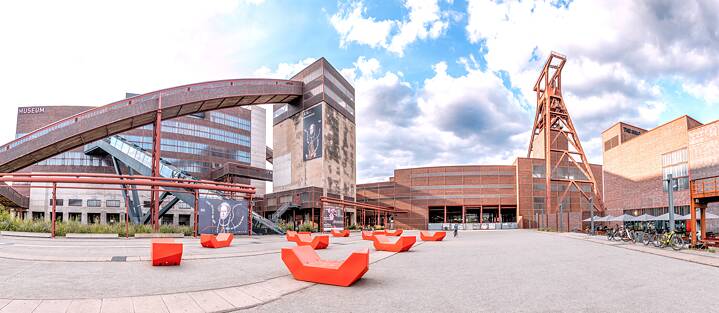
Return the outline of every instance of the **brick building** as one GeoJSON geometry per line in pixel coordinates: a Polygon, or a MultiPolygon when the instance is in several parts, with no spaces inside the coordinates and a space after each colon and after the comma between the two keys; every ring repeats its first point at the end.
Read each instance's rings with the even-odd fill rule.
{"type": "MultiPolygon", "coordinates": [[[[674,204],[678,214],[689,214],[689,180],[719,175],[719,120],[705,125],[686,115],[649,130],[644,129],[621,122],[610,127],[601,134],[604,145],[603,160],[604,166],[605,204],[609,214],[618,215],[625,213],[633,215],[648,214],[656,216],[668,212],[668,186],[665,180],[670,172],[675,180],[674,204]]],[[[717,213],[716,205],[709,207],[709,212],[717,213]]],[[[712,228],[716,228],[716,221],[707,225],[712,228]]]]}
{"type": "MultiPolygon", "coordinates": [[[[418,229],[438,229],[450,223],[460,223],[460,227],[468,229],[527,228],[546,227],[568,229],[578,229],[582,227],[581,220],[589,216],[589,203],[575,190],[570,190],[562,206],[562,211],[555,214],[547,214],[544,207],[545,191],[544,167],[545,163],[544,159],[528,158],[517,158],[512,165],[483,165],[449,166],[397,169],[389,181],[361,184],[357,185],[357,201],[377,205],[396,208],[409,212],[396,214],[393,221],[396,227],[418,229]]],[[[563,185],[552,185],[553,197],[558,198],[565,190],[563,185]]],[[[591,168],[595,176],[601,182],[602,173],[601,166],[592,164],[591,168]]],[[[558,171],[564,175],[577,175],[568,171],[558,171]]],[[[600,182],[598,189],[603,188],[600,182]]]]}

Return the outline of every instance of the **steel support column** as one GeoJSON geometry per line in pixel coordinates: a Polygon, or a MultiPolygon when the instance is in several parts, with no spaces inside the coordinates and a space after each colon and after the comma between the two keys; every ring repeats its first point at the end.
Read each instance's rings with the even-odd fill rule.
{"type": "Polygon", "coordinates": [[[253,197],[251,194],[249,197],[249,203],[248,208],[249,212],[248,217],[248,236],[251,237],[252,235],[252,221],[253,203],[253,197]]]}
{"type": "Polygon", "coordinates": [[[51,234],[52,238],[55,238],[56,220],[56,198],[57,184],[53,182],[52,193],[52,206],[51,221],[52,225],[51,226],[51,234]]]}
{"type": "MultiPolygon", "coordinates": [[[[153,139],[152,162],[152,177],[160,177],[160,167],[161,145],[161,135],[162,113],[162,97],[158,97],[158,103],[153,130],[153,139]]],[[[157,185],[153,185],[151,194],[152,212],[152,222],[154,231],[159,231],[159,188],[157,185]]]]}

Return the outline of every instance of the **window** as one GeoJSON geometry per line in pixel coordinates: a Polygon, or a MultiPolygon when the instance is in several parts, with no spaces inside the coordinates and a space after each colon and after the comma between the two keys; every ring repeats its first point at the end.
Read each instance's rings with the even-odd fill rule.
{"type": "Polygon", "coordinates": [[[119,207],[120,205],[120,200],[106,200],[106,206],[109,207],[119,207]]]}
{"type": "Polygon", "coordinates": [[[662,155],[662,170],[663,188],[666,193],[668,190],[668,182],[667,180],[670,173],[673,179],[673,183],[672,186],[674,191],[685,190],[689,189],[688,166],[688,161],[687,163],[688,156],[687,149],[686,148],[667,153],[662,155]]]}
{"type": "Polygon", "coordinates": [[[108,224],[114,224],[120,222],[120,214],[118,213],[107,213],[106,215],[106,219],[108,224]]]}
{"type": "Polygon", "coordinates": [[[44,212],[32,212],[32,219],[35,220],[43,220],[45,215],[44,212]]]}
{"type": "Polygon", "coordinates": [[[82,206],[82,199],[69,199],[68,204],[70,206],[82,206]]]}
{"type": "MultiPolygon", "coordinates": [[[[56,206],[63,206],[63,202],[64,203],[63,199],[56,199],[56,206]]],[[[49,205],[53,206],[53,199],[50,199],[49,201],[49,205]]]]}
{"type": "Polygon", "coordinates": [[[75,212],[70,212],[68,215],[70,221],[81,222],[82,214],[83,213],[75,212]]]}
{"type": "Polygon", "coordinates": [[[607,151],[615,147],[619,144],[618,141],[618,136],[615,136],[604,142],[604,151],[607,151]]]}
{"type": "Polygon", "coordinates": [[[533,165],[533,169],[532,176],[534,178],[544,178],[545,176],[545,166],[543,165],[533,165]]]}
{"type": "Polygon", "coordinates": [[[87,206],[90,207],[100,207],[101,205],[101,200],[100,200],[90,199],[92,200],[87,200],[87,206]]]}

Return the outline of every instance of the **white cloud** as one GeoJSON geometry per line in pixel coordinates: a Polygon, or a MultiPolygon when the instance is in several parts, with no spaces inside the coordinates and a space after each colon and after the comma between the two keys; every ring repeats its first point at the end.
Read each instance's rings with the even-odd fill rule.
{"type": "Polygon", "coordinates": [[[365,17],[366,9],[360,0],[344,6],[334,15],[330,19],[331,24],[340,35],[340,46],[344,47],[353,42],[368,45],[371,47],[386,47],[386,41],[395,22],[390,20],[384,20],[378,21],[371,17],[365,17]]]}
{"type": "Polygon", "coordinates": [[[340,47],[346,47],[351,43],[363,44],[375,48],[384,48],[400,56],[404,56],[404,51],[407,46],[418,40],[435,39],[444,34],[449,26],[450,13],[441,11],[437,0],[405,0],[403,4],[408,11],[408,19],[403,21],[397,20],[377,20],[372,17],[366,17],[366,7],[362,1],[355,1],[341,7],[339,11],[330,18],[331,23],[340,36],[340,47]]]}
{"type": "Polygon", "coordinates": [[[509,91],[502,86],[502,81],[495,75],[472,67],[466,75],[454,76],[447,73],[445,62],[434,64],[434,75],[426,80],[422,87],[414,86],[403,79],[401,73],[382,70],[378,60],[359,57],[352,68],[342,69],[355,82],[358,136],[358,182],[386,180],[395,168],[447,164],[509,164],[516,156],[526,152],[529,125],[527,114],[509,91]]]}
{"type": "Polygon", "coordinates": [[[686,82],[682,85],[683,89],[693,96],[704,100],[705,101],[710,104],[719,104],[719,74],[718,76],[711,81],[700,83],[686,82]]]}
{"type": "MultiPolygon", "coordinates": [[[[260,44],[273,34],[270,24],[252,15],[254,6],[244,7],[243,3],[227,0],[205,2],[185,1],[138,1],[101,2],[100,1],[4,1],[0,3],[0,31],[4,46],[0,51],[0,85],[4,89],[0,104],[0,124],[15,125],[16,106],[37,105],[104,105],[122,98],[125,92],[147,92],[186,83],[240,77],[257,67],[256,62],[262,62],[256,51],[264,46],[260,44]]],[[[0,141],[7,142],[14,137],[13,130],[0,133],[0,141]]]]}
{"type": "MultiPolygon", "coordinates": [[[[662,91],[658,78],[678,78],[686,82],[683,86],[687,92],[710,102],[719,97],[719,89],[710,81],[719,78],[719,23],[716,18],[719,14],[719,3],[698,1],[575,1],[564,7],[556,7],[549,1],[504,1],[500,3],[480,0],[469,0],[467,34],[469,42],[485,44],[487,52],[485,58],[489,71],[506,71],[511,78],[512,85],[520,90],[528,103],[533,104],[537,101],[532,87],[547,56],[553,50],[568,55],[568,61],[563,72],[563,89],[566,102],[583,141],[594,142],[603,130],[620,119],[644,127],[653,127],[660,122],[668,105],[661,101],[662,91]]],[[[601,155],[601,149],[591,152],[601,155]]],[[[597,160],[596,154],[589,157],[597,160]]]]}
{"type": "Polygon", "coordinates": [[[256,77],[268,78],[288,79],[317,60],[319,58],[306,58],[296,63],[282,63],[278,64],[275,70],[270,69],[269,67],[263,66],[253,72],[256,77]]]}

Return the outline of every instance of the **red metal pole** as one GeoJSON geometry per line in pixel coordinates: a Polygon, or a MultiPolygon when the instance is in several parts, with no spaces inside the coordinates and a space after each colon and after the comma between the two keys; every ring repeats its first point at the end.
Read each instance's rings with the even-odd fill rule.
{"type": "Polygon", "coordinates": [[[126,239],[129,239],[129,205],[128,201],[129,199],[126,195],[125,199],[126,207],[126,239]]]}
{"type": "MultiPolygon", "coordinates": [[[[161,143],[161,133],[162,111],[162,98],[158,97],[158,108],[156,112],[156,118],[153,129],[153,140],[152,163],[152,177],[159,177],[160,175],[159,171],[160,167],[161,143]]],[[[151,196],[152,206],[152,215],[153,231],[159,231],[159,187],[153,184],[151,196]]]]}
{"type": "Polygon", "coordinates": [[[199,216],[198,211],[199,213],[199,190],[195,188],[194,199],[194,212],[193,217],[194,221],[193,232],[193,237],[197,238],[198,232],[198,228],[199,216]]]}
{"type": "Polygon", "coordinates": [[[249,207],[248,221],[249,225],[248,226],[248,236],[251,237],[252,235],[252,214],[253,206],[252,202],[253,198],[253,195],[250,195],[249,198],[249,204],[248,209],[249,207]]]}
{"type": "Polygon", "coordinates": [[[55,238],[55,230],[56,224],[55,226],[56,220],[56,194],[57,184],[53,182],[52,197],[53,201],[52,202],[52,213],[51,217],[52,221],[51,230],[51,234],[52,238],[55,238]]]}

